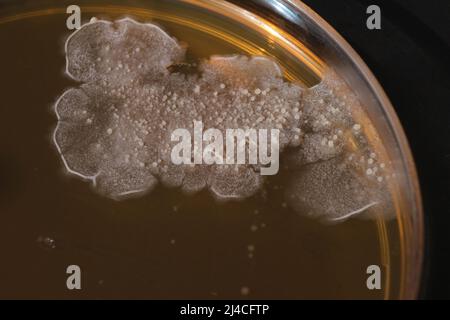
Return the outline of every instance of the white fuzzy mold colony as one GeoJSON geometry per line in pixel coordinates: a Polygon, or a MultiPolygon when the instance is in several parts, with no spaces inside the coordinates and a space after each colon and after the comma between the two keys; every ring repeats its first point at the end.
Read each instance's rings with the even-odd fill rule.
{"type": "Polygon", "coordinates": [[[193,121],[202,121],[204,128],[215,128],[224,131],[231,128],[280,129],[280,153],[289,146],[296,150],[294,171],[287,193],[294,207],[319,214],[331,219],[340,219],[381,201],[384,178],[382,165],[376,165],[377,158],[365,147],[352,152],[348,146],[348,140],[365,142],[360,126],[353,122],[350,109],[358,105],[344,84],[331,74],[318,86],[306,90],[295,84],[286,82],[277,63],[266,57],[215,56],[201,63],[195,76],[168,71],[168,67],[184,60],[184,48],[156,25],[138,23],[128,18],[114,22],[92,21],[73,33],[66,43],[67,73],[72,79],[83,83],[77,88],[67,90],[58,100],[55,106],[58,122],[54,135],[54,141],[69,172],[93,181],[95,188],[105,196],[116,199],[151,190],[159,181],[168,186],[177,186],[188,192],[196,192],[206,187],[219,199],[250,197],[261,189],[265,178],[260,175],[258,165],[174,165],[171,161],[171,133],[178,128],[193,129],[193,121]]]}

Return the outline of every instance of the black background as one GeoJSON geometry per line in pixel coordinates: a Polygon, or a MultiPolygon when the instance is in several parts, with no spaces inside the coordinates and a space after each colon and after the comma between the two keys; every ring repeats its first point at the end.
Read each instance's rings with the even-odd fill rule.
{"type": "Polygon", "coordinates": [[[450,109],[450,0],[387,0],[383,1],[353,0],[303,0],[313,9],[332,25],[353,47],[361,56],[381,83],[392,102],[406,133],[415,158],[420,180],[425,211],[426,227],[426,251],[421,297],[427,299],[450,299],[450,109]],[[372,4],[380,5],[382,17],[382,29],[371,31],[366,28],[366,8],[372,4]]]}

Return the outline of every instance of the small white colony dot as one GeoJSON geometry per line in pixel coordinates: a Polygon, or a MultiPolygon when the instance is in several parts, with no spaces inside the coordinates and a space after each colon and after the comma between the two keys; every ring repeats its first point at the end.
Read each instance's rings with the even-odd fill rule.
{"type": "Polygon", "coordinates": [[[256,89],[255,89],[254,93],[257,95],[261,94],[261,90],[258,88],[256,89]]]}
{"type": "Polygon", "coordinates": [[[255,250],[255,246],[253,245],[248,245],[247,247],[248,251],[253,252],[255,250]]]}
{"type": "Polygon", "coordinates": [[[254,225],[253,224],[250,228],[251,231],[254,232],[258,230],[258,226],[254,225]]]}
{"type": "Polygon", "coordinates": [[[241,293],[241,295],[246,296],[250,293],[250,289],[249,288],[244,286],[245,287],[242,287],[240,291],[241,293]]]}
{"type": "Polygon", "coordinates": [[[107,134],[110,135],[112,134],[113,130],[110,128],[107,129],[107,134]]]}
{"type": "Polygon", "coordinates": [[[367,168],[366,174],[368,175],[372,175],[373,174],[373,170],[369,168],[368,170],[367,168]]]}
{"type": "Polygon", "coordinates": [[[355,131],[359,131],[361,129],[361,125],[359,124],[355,124],[353,127],[353,128],[355,131]]]}
{"type": "Polygon", "coordinates": [[[220,89],[225,89],[226,85],[225,87],[225,84],[221,83],[220,85],[220,89]]]}

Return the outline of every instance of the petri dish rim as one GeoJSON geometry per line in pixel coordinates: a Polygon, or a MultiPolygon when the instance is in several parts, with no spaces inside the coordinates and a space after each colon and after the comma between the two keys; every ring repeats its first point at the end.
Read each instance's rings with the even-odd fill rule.
{"type": "MultiPolygon", "coordinates": [[[[271,9],[280,14],[279,7],[283,8],[289,17],[296,17],[302,19],[307,18],[314,23],[326,40],[327,45],[332,45],[350,61],[352,66],[363,80],[378,102],[392,132],[397,146],[400,152],[405,182],[407,188],[410,210],[409,215],[398,216],[400,233],[406,244],[402,250],[405,254],[403,264],[403,279],[399,299],[414,299],[418,297],[419,293],[422,273],[424,253],[424,215],[417,171],[409,144],[399,119],[391,102],[379,82],[364,61],[345,39],[327,22],[308,6],[299,0],[276,0],[271,3],[271,9]],[[274,8],[277,4],[278,8],[274,8]]],[[[258,3],[264,2],[267,9],[267,1],[248,1],[258,3]]]]}

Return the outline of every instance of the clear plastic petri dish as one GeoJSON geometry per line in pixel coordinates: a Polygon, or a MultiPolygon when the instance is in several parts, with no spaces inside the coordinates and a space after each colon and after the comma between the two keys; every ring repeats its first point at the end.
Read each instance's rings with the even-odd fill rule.
{"type": "MultiPolygon", "coordinates": [[[[309,200],[299,196],[289,187],[298,170],[287,165],[277,177],[269,178],[262,191],[238,201],[219,201],[205,190],[193,195],[162,186],[137,198],[112,200],[72,174],[50,135],[55,129],[59,118],[53,112],[49,113],[65,90],[80,85],[65,72],[64,42],[73,31],[66,28],[68,2],[36,1],[6,4],[0,7],[0,40],[11,44],[0,53],[3,73],[0,80],[5,89],[4,102],[12,108],[1,108],[1,119],[21,119],[25,122],[18,131],[14,121],[0,121],[3,135],[13,132],[11,143],[4,150],[6,165],[35,159],[33,172],[20,165],[9,172],[20,172],[23,179],[6,189],[14,201],[3,200],[1,209],[16,228],[1,230],[5,236],[23,235],[14,245],[22,248],[23,256],[15,262],[26,266],[30,259],[43,259],[43,264],[26,280],[16,264],[7,265],[12,275],[0,293],[4,297],[65,297],[68,293],[62,289],[55,271],[74,259],[90,271],[90,281],[82,294],[87,298],[108,297],[173,298],[269,298],[276,299],[327,298],[410,299],[417,297],[420,282],[423,247],[423,221],[420,194],[414,164],[407,141],[390,101],[367,66],[343,38],[325,21],[300,1],[236,1],[196,0],[170,1],[135,1],[124,4],[120,1],[79,1],[83,23],[94,23],[91,18],[110,21],[127,18],[143,23],[154,23],[187,48],[184,62],[173,66],[172,72],[195,69],[198,63],[218,56],[266,57],[280,67],[283,81],[302,88],[313,97],[310,103],[311,115],[324,102],[348,104],[352,120],[332,135],[319,135],[318,145],[332,148],[347,134],[352,145],[336,158],[359,162],[358,169],[388,190],[387,205],[378,205],[378,200],[353,209],[337,200],[349,197],[344,184],[327,186],[338,189],[333,201],[318,193],[308,193],[309,200]],[[369,284],[374,265],[380,272],[380,283],[373,288],[369,284]],[[46,281],[45,291],[27,291],[28,286],[40,287],[40,281],[46,281]],[[336,87],[320,87],[331,74],[336,87]],[[364,152],[358,152],[362,147],[354,135],[363,136],[364,152]],[[29,116],[23,117],[23,110],[30,110],[29,116]],[[314,88],[322,88],[316,98],[314,88]],[[18,151],[17,142],[25,146],[18,151]]],[[[316,159],[312,165],[333,161],[333,156],[316,159]]],[[[331,174],[341,167],[331,167],[331,174]]]]}

